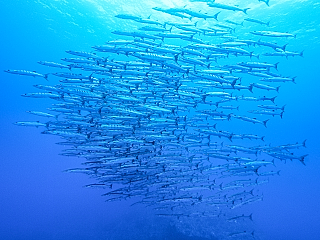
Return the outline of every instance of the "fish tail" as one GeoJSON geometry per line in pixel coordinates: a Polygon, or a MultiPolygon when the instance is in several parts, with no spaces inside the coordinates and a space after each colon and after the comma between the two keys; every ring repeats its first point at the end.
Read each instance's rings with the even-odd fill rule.
{"type": "Polygon", "coordinates": [[[305,139],[302,144],[304,148],[305,147],[306,149],[306,140],[308,139],[305,139]]]}
{"type": "Polygon", "coordinates": [[[302,156],[299,158],[299,161],[304,165],[306,165],[304,161],[305,157],[306,157],[309,155],[307,154],[302,156]]]}
{"type": "Polygon", "coordinates": [[[252,93],[253,93],[253,84],[250,84],[249,88],[248,86],[248,90],[252,93]]]}
{"type": "Polygon", "coordinates": [[[296,78],[296,76],[292,78],[292,82],[296,84],[295,80],[296,78]]]}
{"type": "Polygon", "coordinates": [[[288,43],[286,44],[282,47],[281,48],[284,52],[286,48],[288,44],[288,43]]]}
{"type": "Polygon", "coordinates": [[[304,51],[304,50],[300,52],[299,56],[304,57],[303,55],[304,51]]]}
{"type": "Polygon", "coordinates": [[[214,15],[214,19],[218,21],[218,16],[221,12],[222,11],[219,12],[214,15]]]}
{"type": "Polygon", "coordinates": [[[251,9],[250,8],[247,8],[243,9],[243,11],[246,15],[247,14],[247,10],[251,9]]]}
{"type": "Polygon", "coordinates": [[[263,124],[267,129],[267,122],[270,120],[268,119],[264,121],[263,120],[263,124]]]}
{"type": "Polygon", "coordinates": [[[283,114],[284,112],[283,110],[280,114],[281,120],[283,118],[283,114]]]}

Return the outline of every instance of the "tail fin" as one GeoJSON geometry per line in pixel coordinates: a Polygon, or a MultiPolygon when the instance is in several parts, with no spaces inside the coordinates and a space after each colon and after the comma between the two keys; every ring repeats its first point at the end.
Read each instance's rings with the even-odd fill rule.
{"type": "Polygon", "coordinates": [[[286,48],[286,47],[288,44],[289,43],[286,44],[282,47],[281,48],[284,52],[286,48]]]}
{"type": "Polygon", "coordinates": [[[295,80],[296,78],[296,76],[292,78],[292,82],[296,84],[295,80]]]}
{"type": "Polygon", "coordinates": [[[263,121],[263,125],[266,127],[268,126],[266,125],[269,120],[268,118],[267,120],[263,121]]]}
{"type": "Polygon", "coordinates": [[[303,55],[304,51],[304,50],[300,52],[299,56],[304,57],[303,55]]]}
{"type": "Polygon", "coordinates": [[[274,97],[270,99],[274,104],[275,99],[277,96],[274,97]]]}
{"type": "Polygon", "coordinates": [[[179,53],[178,54],[174,56],[175,61],[177,64],[179,53]]]}
{"type": "Polygon", "coordinates": [[[305,147],[306,149],[306,140],[308,139],[305,139],[302,144],[304,148],[305,147]]]}
{"type": "Polygon", "coordinates": [[[248,90],[252,93],[253,93],[253,84],[250,84],[249,88],[248,86],[248,90]]]}
{"type": "Polygon", "coordinates": [[[214,15],[214,19],[218,21],[217,16],[218,18],[218,16],[221,12],[222,11],[219,12],[214,15]]]}
{"type": "Polygon", "coordinates": [[[304,165],[306,165],[304,161],[304,158],[309,155],[307,154],[302,156],[299,158],[299,161],[304,165]]]}
{"type": "Polygon", "coordinates": [[[49,73],[48,74],[44,74],[44,78],[48,81],[48,77],[49,73]]]}
{"type": "Polygon", "coordinates": [[[279,62],[278,62],[274,64],[275,69],[278,70],[278,66],[279,62]]]}
{"type": "Polygon", "coordinates": [[[278,86],[277,88],[276,86],[276,90],[279,94],[279,90],[280,86],[278,86]]]}
{"type": "Polygon", "coordinates": [[[247,14],[247,10],[251,9],[250,8],[247,8],[243,9],[243,11],[246,15],[247,14]]]}
{"type": "Polygon", "coordinates": [[[253,50],[251,53],[250,51],[250,55],[249,55],[251,60],[252,57],[254,52],[253,50]]]}

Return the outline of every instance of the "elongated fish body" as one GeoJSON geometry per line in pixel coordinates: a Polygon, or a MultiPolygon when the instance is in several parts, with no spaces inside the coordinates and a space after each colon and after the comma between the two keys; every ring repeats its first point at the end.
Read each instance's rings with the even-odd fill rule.
{"type": "Polygon", "coordinates": [[[82,74],[66,73],[53,73],[52,75],[59,77],[67,78],[76,79],[88,79],[90,80],[92,76],[92,74],[89,76],[83,76],[82,74]]]}
{"type": "Polygon", "coordinates": [[[258,40],[260,41],[258,41],[254,44],[261,46],[267,46],[273,48],[274,50],[278,50],[279,49],[283,51],[285,51],[286,47],[289,44],[282,45],[284,46],[279,46],[279,45],[274,43],[261,41],[261,39],[258,40]]]}
{"type": "Polygon", "coordinates": [[[276,112],[273,110],[274,111],[260,110],[254,110],[250,111],[247,111],[254,114],[267,115],[276,116],[276,115],[281,117],[281,119],[283,115],[283,111],[281,112],[276,112]]]}
{"type": "Polygon", "coordinates": [[[147,31],[162,32],[171,32],[171,29],[162,28],[158,27],[145,26],[138,29],[139,30],[143,31],[147,31]]]}
{"type": "Polygon", "coordinates": [[[218,20],[218,15],[221,13],[219,12],[214,15],[203,14],[201,13],[188,10],[185,12],[193,17],[201,18],[207,20],[205,19],[212,18],[216,20],[218,20]]]}
{"type": "Polygon", "coordinates": [[[57,94],[49,93],[25,93],[27,94],[22,94],[23,97],[40,98],[61,98],[62,96],[57,94]]]}
{"type": "Polygon", "coordinates": [[[43,74],[31,71],[23,70],[4,70],[5,72],[13,74],[22,75],[36,77],[42,77],[46,79],[47,81],[48,75],[49,74],[43,74]]]}
{"type": "Polygon", "coordinates": [[[139,20],[142,18],[129,14],[119,14],[114,17],[116,17],[121,19],[134,20],[139,20]]]}
{"type": "Polygon", "coordinates": [[[268,156],[269,155],[276,158],[283,159],[289,159],[291,160],[296,159],[300,161],[301,163],[305,165],[305,164],[304,160],[307,155],[308,157],[308,154],[301,156],[297,156],[295,155],[282,152],[268,152],[268,156]]]}
{"type": "Polygon", "coordinates": [[[245,116],[232,116],[235,118],[245,121],[251,122],[255,124],[256,123],[264,125],[266,127],[268,126],[266,125],[269,120],[270,119],[263,121],[261,121],[254,118],[250,118],[245,116]]]}
{"type": "Polygon", "coordinates": [[[175,58],[174,57],[170,57],[157,54],[151,53],[136,53],[132,55],[143,60],[152,61],[162,61],[175,60],[175,58]]]}
{"type": "Polygon", "coordinates": [[[274,97],[270,97],[262,96],[264,97],[260,97],[259,96],[258,101],[265,101],[269,100],[273,102],[274,103],[276,96],[274,97]]]}
{"type": "Polygon", "coordinates": [[[248,8],[242,9],[235,6],[233,6],[217,3],[208,3],[208,5],[209,7],[218,8],[226,10],[236,11],[240,11],[246,14],[247,14],[247,10],[251,8],[248,8]]]}
{"type": "Polygon", "coordinates": [[[39,126],[43,127],[46,127],[47,125],[48,124],[41,123],[38,121],[34,122],[18,122],[14,123],[15,125],[22,126],[26,126],[37,127],[41,127],[39,126]]]}
{"type": "Polygon", "coordinates": [[[158,25],[162,25],[160,26],[165,25],[157,21],[149,19],[134,19],[134,21],[147,24],[158,25]]]}
{"type": "Polygon", "coordinates": [[[38,116],[47,117],[52,117],[57,119],[58,115],[55,115],[48,113],[36,111],[27,111],[28,113],[33,114],[38,116]]]}
{"type": "Polygon", "coordinates": [[[60,59],[63,61],[75,63],[84,64],[95,64],[96,62],[96,61],[88,59],[74,58],[62,58],[64,59],[60,59]]]}
{"type": "Polygon", "coordinates": [[[256,62],[240,62],[242,63],[237,63],[240,65],[251,68],[269,68],[273,67],[273,68],[277,69],[279,62],[275,64],[266,63],[256,62]]]}
{"type": "Polygon", "coordinates": [[[275,110],[280,110],[284,111],[286,105],[285,105],[281,107],[280,107],[276,105],[258,105],[258,107],[266,109],[275,110]]]}
{"type": "Polygon", "coordinates": [[[237,26],[243,26],[243,22],[239,23],[229,20],[225,20],[226,22],[237,26]]]}
{"type": "Polygon", "coordinates": [[[252,34],[261,36],[272,37],[284,37],[286,38],[291,37],[296,38],[296,35],[288,33],[277,32],[267,31],[252,31],[254,32],[249,32],[252,34]]]}
{"type": "Polygon", "coordinates": [[[52,62],[43,61],[39,61],[38,63],[45,66],[51,67],[64,68],[71,69],[71,66],[58,63],[52,62]]]}
{"type": "Polygon", "coordinates": [[[87,58],[91,58],[95,59],[99,57],[94,53],[87,52],[81,51],[77,51],[67,50],[66,53],[73,55],[87,58]]]}
{"type": "Polygon", "coordinates": [[[296,83],[295,80],[296,77],[291,78],[287,77],[271,77],[267,78],[264,78],[259,80],[266,82],[291,82],[296,83]]]}
{"type": "Polygon", "coordinates": [[[280,86],[276,87],[274,87],[267,85],[257,83],[253,83],[252,85],[257,88],[264,89],[269,91],[270,90],[274,90],[278,92],[279,92],[279,90],[280,86]]]}
{"type": "Polygon", "coordinates": [[[268,22],[264,22],[257,19],[249,18],[245,18],[244,21],[246,21],[260,24],[261,25],[265,25],[269,27],[270,21],[268,22]]]}
{"type": "Polygon", "coordinates": [[[288,55],[284,52],[273,52],[271,53],[263,53],[264,56],[269,56],[280,57],[284,57],[288,58],[288,55]]]}
{"type": "Polygon", "coordinates": [[[299,52],[295,52],[285,51],[282,53],[286,55],[284,56],[293,56],[291,57],[298,56],[303,57],[303,55],[304,51],[299,52]]]}
{"type": "Polygon", "coordinates": [[[126,45],[130,44],[134,42],[133,40],[124,40],[120,39],[118,40],[111,40],[107,42],[106,43],[106,44],[117,45],[126,45]]]}

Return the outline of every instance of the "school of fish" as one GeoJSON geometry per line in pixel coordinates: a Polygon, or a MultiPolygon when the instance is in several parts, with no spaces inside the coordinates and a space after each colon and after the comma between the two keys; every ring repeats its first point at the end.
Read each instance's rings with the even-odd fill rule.
{"type": "MultiPolygon", "coordinates": [[[[199,217],[220,218],[226,221],[252,220],[252,214],[239,214],[241,207],[263,200],[263,196],[256,188],[281,172],[274,169],[278,161],[292,160],[305,164],[305,155],[293,153],[295,149],[306,147],[306,141],[275,146],[263,143],[268,139],[250,131],[258,127],[265,129],[270,121],[278,121],[285,116],[285,105],[277,106],[276,100],[283,84],[295,84],[296,77],[283,76],[277,71],[281,63],[273,61],[271,57],[286,57],[303,56],[303,52],[287,51],[287,45],[275,44],[274,39],[297,38],[294,34],[265,30],[270,23],[247,17],[251,9],[209,1],[190,1],[207,3],[207,7],[218,12],[212,15],[194,11],[188,7],[163,9],[155,6],[152,11],[164,13],[176,18],[174,22],[164,21],[127,14],[119,14],[115,16],[120,21],[131,21],[137,23],[138,28],[131,31],[112,31],[117,39],[109,41],[104,45],[93,46],[94,51],[68,50],[69,58],[62,58],[62,62],[38,61],[45,67],[50,67],[51,71],[44,74],[25,70],[6,70],[7,73],[43,78],[50,82],[58,79],[59,84],[37,84],[35,92],[21,95],[32,98],[49,98],[55,101],[47,112],[32,110],[26,112],[48,120],[15,122],[21,126],[43,127],[43,134],[59,136],[64,141],[57,143],[69,147],[60,154],[84,159],[83,168],[70,169],[65,172],[84,173],[95,179],[94,183],[86,185],[87,188],[101,188],[106,191],[103,195],[107,201],[134,200],[135,204],[142,204],[154,209],[158,216],[184,218],[199,217]],[[263,30],[250,32],[252,38],[246,39],[236,34],[244,23],[260,26],[263,30]],[[219,18],[220,11],[238,12],[243,14],[243,23],[219,18]],[[235,130],[229,130],[228,125],[237,126],[235,130]],[[256,46],[264,52],[257,55],[256,46]]],[[[236,239],[254,237],[254,233],[245,229],[227,233],[227,237],[236,239]]],[[[265,3],[269,7],[269,0],[258,0],[265,3]]]]}

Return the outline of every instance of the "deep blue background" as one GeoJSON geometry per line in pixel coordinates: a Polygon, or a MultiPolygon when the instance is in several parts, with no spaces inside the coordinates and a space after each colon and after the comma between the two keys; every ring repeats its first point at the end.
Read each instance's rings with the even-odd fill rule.
{"type": "MultiPolygon", "coordinates": [[[[182,235],[175,231],[175,227],[170,225],[169,219],[156,219],[142,207],[129,207],[129,202],[105,203],[100,190],[91,190],[81,187],[91,181],[87,176],[63,173],[63,170],[79,166],[82,160],[75,158],[68,158],[58,155],[62,149],[57,144],[58,138],[40,134],[41,129],[19,127],[12,124],[17,121],[36,120],[34,116],[27,114],[26,110],[44,110],[52,102],[44,100],[22,98],[21,94],[35,91],[34,84],[46,84],[45,80],[36,78],[22,77],[5,73],[3,69],[21,69],[45,72],[47,68],[37,65],[37,61],[56,61],[67,56],[64,50],[75,50],[90,51],[90,47],[114,38],[109,31],[121,28],[121,22],[111,17],[119,13],[132,13],[147,17],[151,7],[161,4],[151,1],[55,1],[2,0],[0,10],[1,21],[0,28],[1,35],[0,46],[0,84],[0,148],[0,239],[143,239],[143,236],[157,236],[161,239],[182,239],[182,235]]],[[[316,1],[277,1],[277,5],[273,5],[271,0],[271,7],[267,9],[262,3],[255,11],[255,16],[271,20],[273,25],[272,30],[295,32],[298,38],[289,41],[288,49],[294,51],[306,50],[303,58],[280,59],[279,69],[284,75],[297,76],[297,85],[285,85],[280,89],[279,105],[286,103],[287,106],[283,121],[271,121],[267,130],[262,129],[269,142],[276,144],[293,143],[307,139],[307,148],[299,153],[309,153],[305,166],[296,161],[285,164],[279,162],[278,167],[281,171],[281,176],[272,178],[269,184],[262,187],[265,200],[249,207],[254,214],[254,225],[262,239],[302,239],[317,240],[320,235],[320,209],[319,205],[320,193],[320,152],[319,141],[320,99],[319,95],[320,83],[319,79],[320,73],[320,8],[316,1]]],[[[174,1],[163,1],[164,7],[173,7],[174,1]]],[[[183,1],[177,1],[178,6],[183,6],[183,1]]],[[[245,3],[257,3],[253,0],[245,3]]],[[[128,23],[124,28],[131,28],[128,23]]]]}

